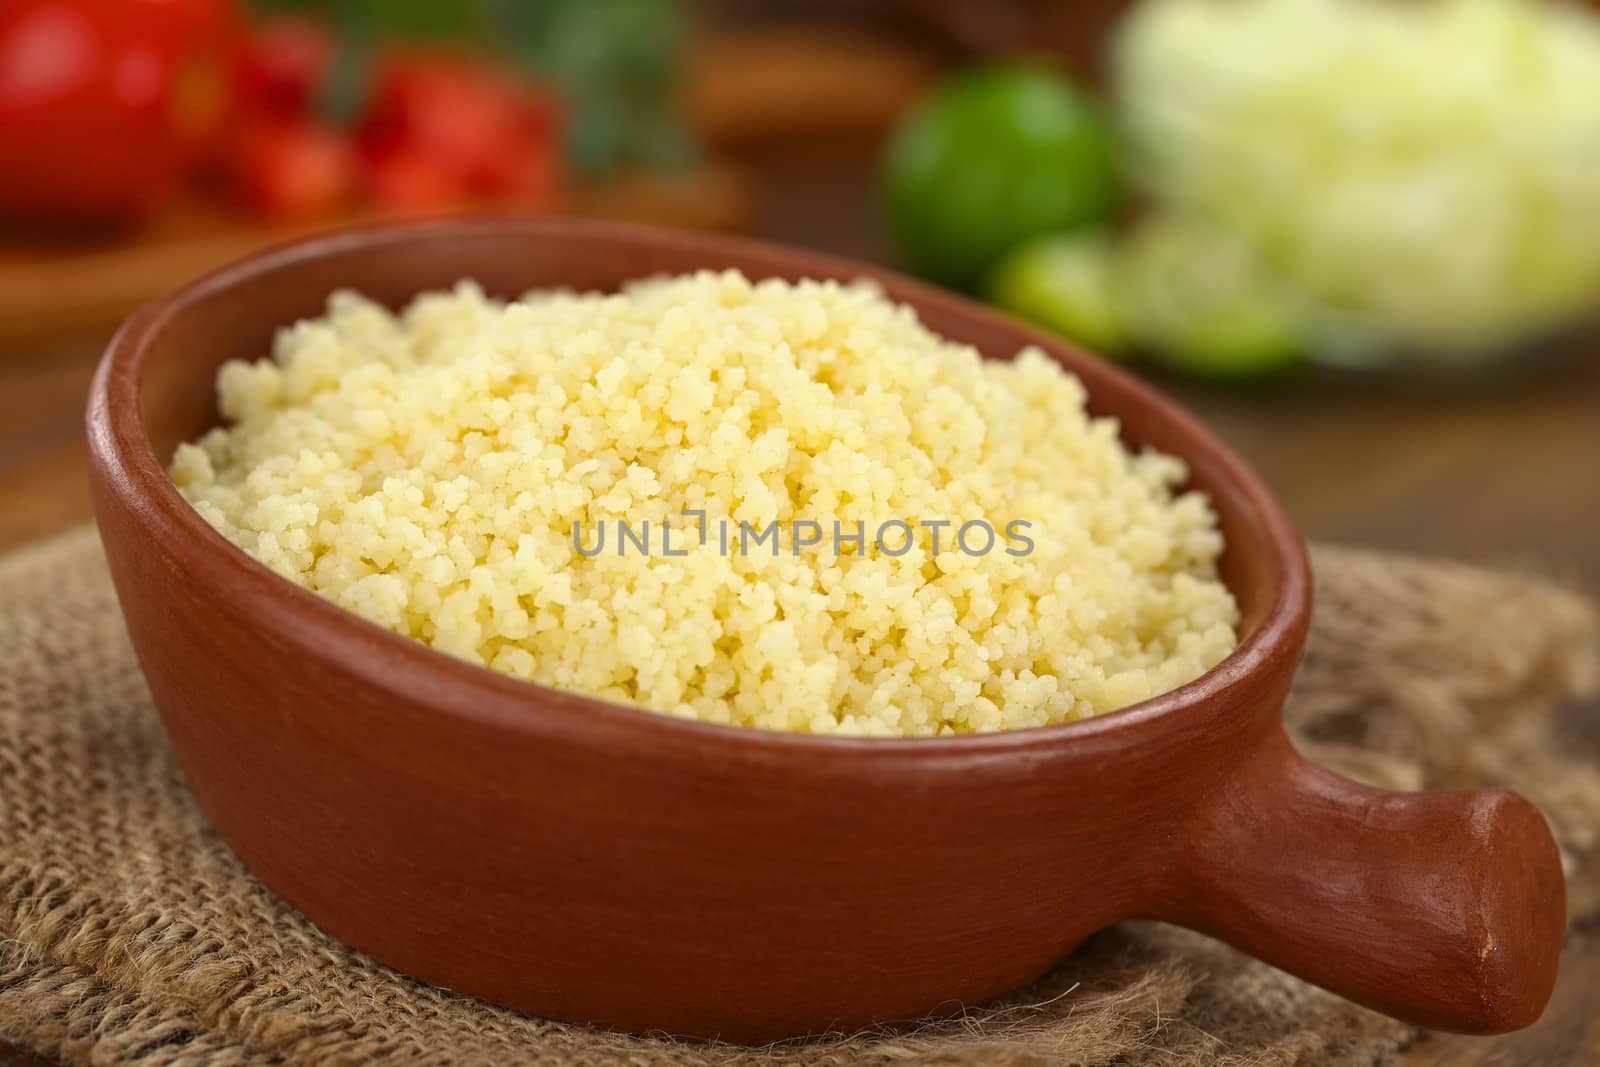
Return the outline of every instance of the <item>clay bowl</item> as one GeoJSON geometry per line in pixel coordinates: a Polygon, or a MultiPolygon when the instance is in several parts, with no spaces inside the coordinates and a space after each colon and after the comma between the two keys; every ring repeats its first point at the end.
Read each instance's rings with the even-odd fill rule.
{"type": "Polygon", "coordinates": [[[1090,933],[1128,917],[1156,917],[1206,932],[1365,1005],[1429,1027],[1491,1033],[1533,1022],[1551,991],[1563,929],[1563,881],[1552,837],[1534,806],[1506,791],[1405,795],[1361,787],[1302,761],[1285,738],[1279,716],[1307,630],[1311,596],[1306,557],[1291,524],[1256,477],[1193,418],[1117,369],[970,302],[867,266],[759,244],[589,222],[492,219],[377,227],[296,243],[221,269],[137,312],[111,344],[94,383],[87,416],[96,512],[129,631],[188,784],[212,823],[256,876],[333,935],[418,978],[540,1015],[620,1029],[753,1042],[951,1011],[1014,990],[1054,966],[1090,933]],[[1036,343],[1083,378],[1096,411],[1119,417],[1126,440],[1181,455],[1218,510],[1228,543],[1222,573],[1244,609],[1242,643],[1218,668],[1179,690],[1096,720],[981,737],[913,740],[821,739],[684,722],[526,684],[453,659],[364,622],[269,572],[215,533],[176,492],[162,470],[176,445],[214,424],[213,373],[223,360],[264,355],[276,327],[321,312],[331,289],[354,286],[391,303],[469,276],[503,295],[543,286],[613,287],[628,277],[734,266],[752,276],[875,277],[937,330],[1001,358],[1036,343]]]}

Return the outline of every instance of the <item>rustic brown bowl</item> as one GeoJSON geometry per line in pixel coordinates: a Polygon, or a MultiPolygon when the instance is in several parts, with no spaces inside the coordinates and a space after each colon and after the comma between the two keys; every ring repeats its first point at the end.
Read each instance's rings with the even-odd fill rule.
{"type": "Polygon", "coordinates": [[[1279,720],[1309,622],[1307,558],[1290,523],[1255,476],[1196,421],[1118,369],[975,304],[867,266],[758,244],[590,222],[494,219],[377,227],[305,241],[231,265],[141,309],[112,341],[94,383],[87,416],[97,517],[132,640],[191,790],[217,830],[265,883],[335,936],[416,977],[540,1015],[622,1029],[755,1042],[957,1009],[1008,992],[1053,967],[1090,933],[1127,917],[1156,917],[1204,931],[1363,1004],[1430,1027],[1492,1033],[1533,1022],[1552,990],[1564,922],[1563,882],[1554,843],[1536,808],[1507,791],[1406,795],[1360,787],[1300,759],[1279,720]],[[213,375],[221,361],[265,354],[276,327],[321,312],[331,289],[353,286],[392,304],[467,276],[504,295],[542,286],[613,287],[628,277],[734,266],[752,276],[876,278],[936,330],[1001,358],[1036,343],[1083,379],[1094,411],[1119,417],[1125,440],[1181,455],[1217,509],[1229,545],[1221,568],[1244,613],[1239,649],[1195,683],[1094,720],[973,738],[887,740],[817,738],[685,722],[527,684],[466,664],[369,624],[271,573],[211,530],[163,473],[175,446],[214,424],[213,375]]]}

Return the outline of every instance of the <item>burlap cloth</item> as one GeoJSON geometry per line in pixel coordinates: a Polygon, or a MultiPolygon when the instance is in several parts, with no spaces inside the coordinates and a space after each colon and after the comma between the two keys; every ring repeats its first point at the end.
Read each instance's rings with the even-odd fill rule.
{"type": "MultiPolygon", "coordinates": [[[[134,661],[93,532],[79,531],[0,562],[0,1038],[70,1063],[189,1064],[412,1064],[1057,1063],[1264,1064],[1373,1062],[1415,1038],[1415,1030],[1341,1001],[1197,935],[1153,923],[1126,924],[1098,935],[1045,979],[1006,1002],[923,1027],[761,1049],[696,1045],[599,1033],[521,1015],[415,982],[341,946],[255,882],[210,829],[187,795],[134,661]]],[[[1318,616],[1289,719],[1314,758],[1364,780],[1405,788],[1506,784],[1526,792],[1549,814],[1565,852],[1575,921],[1594,914],[1600,899],[1600,780],[1583,750],[1562,754],[1552,706],[1596,683],[1596,618],[1584,600],[1540,582],[1450,565],[1326,548],[1317,550],[1318,616]]]]}

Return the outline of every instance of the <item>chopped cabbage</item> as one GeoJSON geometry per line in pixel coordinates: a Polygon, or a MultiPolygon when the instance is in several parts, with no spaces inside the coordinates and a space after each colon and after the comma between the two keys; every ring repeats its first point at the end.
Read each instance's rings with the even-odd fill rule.
{"type": "Polygon", "coordinates": [[[1148,0],[1125,22],[1116,45],[1116,89],[1136,174],[1165,212],[1201,217],[1250,241],[1286,281],[1338,318],[1357,319],[1398,346],[1444,355],[1487,351],[1564,322],[1585,309],[1600,290],[1600,21],[1586,11],[1523,0],[1436,0],[1427,4],[1374,0],[1148,0]]]}

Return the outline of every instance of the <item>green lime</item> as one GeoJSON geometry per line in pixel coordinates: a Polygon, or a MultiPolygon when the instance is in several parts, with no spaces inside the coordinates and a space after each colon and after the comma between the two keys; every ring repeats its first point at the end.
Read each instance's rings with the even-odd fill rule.
{"type": "Polygon", "coordinates": [[[957,75],[939,86],[905,118],[889,143],[883,169],[883,196],[891,232],[909,268],[937,282],[961,288],[974,288],[1004,254],[1030,237],[1107,222],[1114,206],[1116,181],[1111,133],[1095,107],[1065,79],[1040,69],[1005,66],[980,68],[957,75]]]}
{"type": "Polygon", "coordinates": [[[1273,273],[1249,244],[1226,230],[1189,219],[1159,215],[1146,220],[1125,248],[1121,277],[1122,306],[1128,330],[1137,346],[1154,360],[1174,370],[1199,377],[1233,379],[1263,376],[1301,361],[1311,328],[1305,303],[1273,273]]]}
{"type": "Polygon", "coordinates": [[[1101,233],[1046,236],[1027,243],[1004,258],[989,279],[989,296],[995,304],[1103,355],[1117,358],[1126,351],[1127,339],[1118,302],[1117,277],[1119,262],[1116,247],[1101,233]]]}

